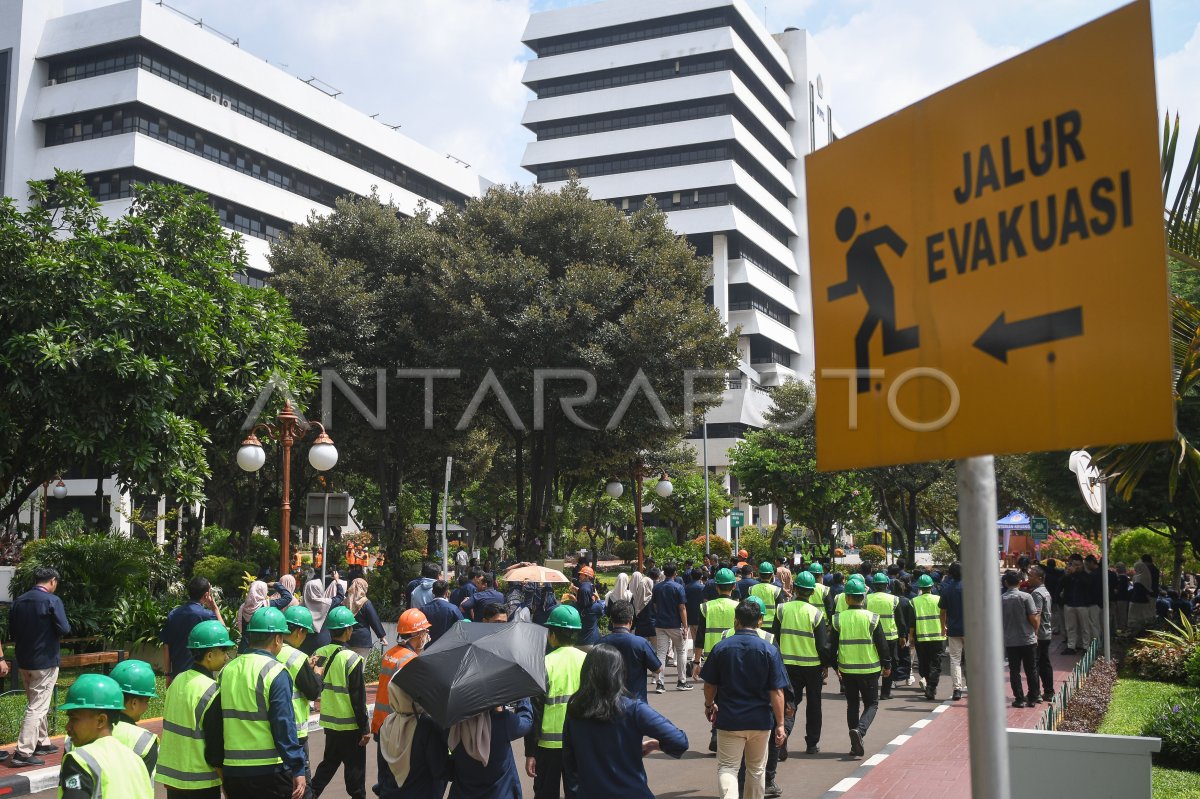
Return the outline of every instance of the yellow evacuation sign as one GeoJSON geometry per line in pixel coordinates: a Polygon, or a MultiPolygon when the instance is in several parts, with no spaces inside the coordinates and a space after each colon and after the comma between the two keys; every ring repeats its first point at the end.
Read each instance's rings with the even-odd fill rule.
{"type": "Polygon", "coordinates": [[[810,155],[806,161],[816,354],[818,465],[823,469],[866,467],[978,455],[1070,448],[1171,438],[1174,432],[1167,274],[1149,1],[1141,0],[971,78],[810,155]]]}

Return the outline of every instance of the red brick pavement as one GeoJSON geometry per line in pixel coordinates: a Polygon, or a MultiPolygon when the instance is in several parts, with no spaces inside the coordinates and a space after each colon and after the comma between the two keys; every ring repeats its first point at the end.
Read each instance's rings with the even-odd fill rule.
{"type": "MultiPolygon", "coordinates": [[[[968,721],[968,698],[952,704],[889,756],[873,768],[842,795],[848,799],[910,799],[916,795],[924,799],[967,799],[971,796],[969,758],[968,721]]],[[[1047,707],[1044,702],[1033,708],[1008,708],[1008,727],[1033,729],[1038,724],[1047,707]]],[[[1063,682],[1072,672],[1079,657],[1052,653],[1056,687],[1061,688],[1063,682]]],[[[948,674],[943,674],[938,692],[951,688],[948,674]]],[[[1057,638],[1051,646],[1054,651],[1060,649],[1062,645],[1057,638]]],[[[1007,669],[1005,675],[1007,695],[1007,669]]]]}

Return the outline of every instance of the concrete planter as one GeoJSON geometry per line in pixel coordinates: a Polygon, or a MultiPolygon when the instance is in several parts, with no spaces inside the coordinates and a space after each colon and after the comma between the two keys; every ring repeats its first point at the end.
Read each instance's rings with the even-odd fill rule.
{"type": "Polygon", "coordinates": [[[166,674],[166,667],[162,645],[140,644],[127,644],[125,646],[126,651],[125,658],[142,660],[150,664],[156,672],[162,674],[166,674]]]}
{"type": "Polygon", "coordinates": [[[12,594],[12,582],[15,575],[16,566],[0,566],[0,602],[12,602],[15,597],[12,594]]]}
{"type": "Polygon", "coordinates": [[[1010,753],[1010,777],[1015,795],[1024,795],[1018,786],[1024,785],[1029,788],[1030,775],[1071,774],[1070,796],[1109,796],[1124,799],[1152,799],[1151,776],[1152,754],[1161,749],[1161,739],[1154,738],[1014,729],[1007,729],[1007,736],[1010,753]]]}

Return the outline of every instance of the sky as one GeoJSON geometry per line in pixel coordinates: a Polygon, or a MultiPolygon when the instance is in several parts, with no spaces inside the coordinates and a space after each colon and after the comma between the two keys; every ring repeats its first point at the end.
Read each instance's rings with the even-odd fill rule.
{"type": "MultiPolygon", "coordinates": [[[[583,0],[168,0],[168,4],[239,40],[242,48],[303,79],[313,76],[342,92],[339,100],[390,125],[423,144],[469,163],[492,181],[530,183],[533,176],[518,166],[531,134],[519,124],[530,93],[520,82],[526,61],[533,56],[519,41],[530,13],[592,2],[583,0]]],[[[746,0],[772,32],[794,27],[809,29],[829,69],[823,80],[833,99],[834,117],[848,134],[943,88],[1123,5],[1119,0],[792,0],[746,0]]],[[[1180,114],[1184,136],[1190,137],[1200,125],[1200,0],[1152,0],[1159,111],[1180,114]]],[[[105,0],[67,0],[67,9],[105,4],[105,0]]]]}

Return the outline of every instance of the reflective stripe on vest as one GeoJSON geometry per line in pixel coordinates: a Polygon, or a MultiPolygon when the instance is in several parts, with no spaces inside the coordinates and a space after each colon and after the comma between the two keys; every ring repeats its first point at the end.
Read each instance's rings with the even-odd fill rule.
{"type": "Polygon", "coordinates": [[[178,676],[167,690],[164,705],[163,729],[155,780],[168,786],[185,790],[196,790],[220,785],[221,781],[216,771],[205,761],[203,723],[205,714],[215,701],[219,688],[217,682],[205,674],[193,669],[178,676]]]}
{"type": "Polygon", "coordinates": [[[815,639],[815,629],[825,619],[823,610],[805,601],[786,602],[778,608],[780,626],[780,652],[785,665],[808,666],[821,666],[815,639]]]}
{"type": "Polygon", "coordinates": [[[363,665],[363,659],[356,653],[338,644],[331,644],[318,650],[317,654],[326,658],[325,680],[320,702],[320,727],[328,729],[345,731],[358,729],[358,723],[355,717],[353,703],[349,690],[348,677],[353,670],[363,665]]]}
{"type": "Polygon", "coordinates": [[[129,748],[144,762],[148,774],[153,781],[154,771],[146,760],[154,744],[158,739],[155,734],[134,724],[119,721],[112,726],[112,736],[129,748]]]}
{"type": "Polygon", "coordinates": [[[154,789],[144,764],[126,745],[110,735],[98,739],[87,745],[75,748],[64,756],[64,760],[74,758],[91,774],[94,787],[91,799],[153,799],[154,789]]]}
{"type": "Polygon", "coordinates": [[[296,684],[297,677],[307,657],[302,651],[296,649],[285,643],[282,647],[276,658],[284,667],[292,681],[293,696],[292,701],[295,717],[298,738],[302,740],[308,736],[309,700],[300,693],[296,684]]]}
{"type": "Polygon", "coordinates": [[[537,745],[544,748],[561,749],[563,745],[563,733],[566,715],[566,704],[579,687],[581,670],[586,654],[575,647],[563,646],[545,656],[547,691],[543,708],[541,729],[537,745]]]}
{"type": "Polygon", "coordinates": [[[727,597],[720,597],[702,604],[704,623],[702,634],[703,649],[706,653],[710,652],[721,639],[723,632],[734,628],[737,602],[727,597]]]}
{"type": "Polygon", "coordinates": [[[834,615],[832,625],[839,632],[838,653],[838,668],[841,672],[855,674],[870,674],[880,672],[881,668],[878,652],[873,642],[873,634],[879,623],[879,616],[861,608],[852,608],[834,615]]]}
{"type": "Polygon", "coordinates": [[[768,626],[772,625],[774,621],[778,599],[780,591],[773,584],[761,582],[752,588],[750,592],[751,596],[757,597],[763,602],[764,606],[763,625],[768,626]]]}
{"type": "Polygon", "coordinates": [[[899,598],[889,593],[881,591],[875,591],[868,595],[865,608],[879,616],[887,641],[899,640],[898,627],[895,618],[895,611],[899,603],[899,598]]]}
{"type": "Polygon", "coordinates": [[[824,609],[825,605],[825,598],[829,589],[818,580],[812,592],[807,600],[808,603],[817,607],[824,609]]]}
{"type": "MultiPolygon", "coordinates": [[[[761,628],[754,629],[759,638],[770,644],[774,644],[774,635],[761,628]]],[[[721,634],[721,640],[724,640],[733,636],[737,632],[733,629],[729,629],[721,634]]]]}
{"type": "Polygon", "coordinates": [[[221,672],[219,680],[222,703],[223,728],[225,744],[224,765],[241,766],[275,765],[283,762],[278,752],[268,718],[268,697],[270,687],[279,676],[285,674],[284,666],[270,656],[255,652],[247,652],[234,659],[221,672]]]}
{"type": "Polygon", "coordinates": [[[383,657],[375,695],[374,708],[371,721],[371,730],[374,735],[378,733],[384,721],[392,711],[388,701],[388,691],[390,681],[395,674],[417,656],[414,651],[403,645],[397,645],[386,652],[383,657]]]}
{"type": "Polygon", "coordinates": [[[922,593],[913,599],[912,603],[916,617],[916,642],[936,642],[946,640],[942,633],[940,610],[940,597],[929,593],[922,593]]]}

